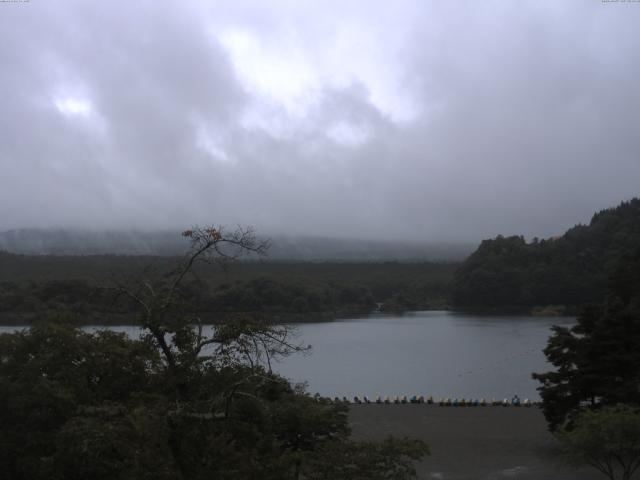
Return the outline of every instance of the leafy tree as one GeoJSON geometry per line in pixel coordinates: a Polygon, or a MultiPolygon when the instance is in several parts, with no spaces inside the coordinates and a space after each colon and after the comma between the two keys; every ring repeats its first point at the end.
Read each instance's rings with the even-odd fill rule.
{"type": "Polygon", "coordinates": [[[597,469],[611,480],[630,480],[640,466],[640,410],[626,406],[604,407],[596,411],[588,410],[578,416],[572,429],[565,429],[558,433],[557,437],[562,445],[566,459],[577,466],[587,464],[597,469]]]}
{"type": "MultiPolygon", "coordinates": [[[[160,379],[151,373],[156,371],[160,361],[157,351],[146,342],[129,340],[122,334],[106,331],[89,334],[59,322],[48,322],[32,326],[31,330],[0,336],[0,428],[3,433],[0,440],[0,462],[5,478],[54,478],[61,473],[55,460],[64,448],[72,448],[72,444],[62,440],[66,432],[78,431],[82,419],[86,428],[90,418],[96,418],[99,411],[125,412],[127,405],[143,406],[146,402],[139,395],[158,389],[160,379]],[[85,413],[79,417],[79,410],[85,413]]],[[[105,429],[105,425],[100,422],[94,426],[105,429]]],[[[82,436],[77,436],[78,441],[85,442],[82,436]]],[[[113,423],[107,429],[113,429],[113,423]]]]}

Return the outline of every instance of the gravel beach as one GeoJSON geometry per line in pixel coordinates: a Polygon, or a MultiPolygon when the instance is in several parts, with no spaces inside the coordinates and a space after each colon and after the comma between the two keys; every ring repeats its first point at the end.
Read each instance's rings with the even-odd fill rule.
{"type": "Polygon", "coordinates": [[[503,479],[542,480],[596,480],[604,478],[602,474],[590,468],[574,470],[561,464],[557,455],[557,447],[552,436],[548,433],[542,412],[536,407],[443,407],[421,404],[403,404],[397,405],[364,404],[351,406],[350,418],[354,439],[381,439],[391,434],[398,437],[408,436],[425,440],[430,447],[431,455],[427,457],[417,466],[419,479],[468,480],[499,480],[503,479]]]}

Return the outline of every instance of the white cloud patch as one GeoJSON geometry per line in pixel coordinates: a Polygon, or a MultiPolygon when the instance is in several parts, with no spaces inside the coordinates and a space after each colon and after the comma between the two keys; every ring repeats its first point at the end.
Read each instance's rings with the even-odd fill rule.
{"type": "Polygon", "coordinates": [[[82,98],[65,97],[61,98],[56,98],[53,103],[60,113],[65,115],[74,116],[74,115],[86,117],[90,115],[92,108],[91,103],[87,100],[82,98]]]}
{"type": "Polygon", "coordinates": [[[361,126],[348,123],[349,122],[339,121],[330,126],[327,132],[327,136],[334,141],[340,144],[346,145],[354,147],[358,146],[365,142],[370,136],[370,132],[365,128],[361,126]]]}
{"type": "Polygon", "coordinates": [[[234,161],[227,153],[224,148],[224,145],[221,136],[216,132],[209,128],[204,123],[200,123],[197,127],[197,135],[196,142],[197,146],[203,150],[208,156],[216,161],[226,163],[233,163],[234,161]]]}
{"type": "Polygon", "coordinates": [[[295,37],[285,41],[279,42],[275,45],[271,45],[251,32],[246,30],[232,28],[221,33],[218,37],[221,43],[229,52],[234,68],[245,88],[267,104],[274,103],[283,108],[290,117],[303,118],[311,105],[317,101],[317,91],[319,87],[317,75],[302,51],[296,47],[297,43],[295,37]]]}

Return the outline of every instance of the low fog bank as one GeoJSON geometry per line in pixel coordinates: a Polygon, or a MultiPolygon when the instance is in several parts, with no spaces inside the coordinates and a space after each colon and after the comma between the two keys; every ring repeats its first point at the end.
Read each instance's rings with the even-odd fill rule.
{"type": "MultiPolygon", "coordinates": [[[[190,245],[177,231],[159,231],[151,232],[118,230],[102,231],[53,229],[19,229],[0,232],[0,249],[9,253],[35,255],[101,255],[105,254],[128,255],[181,255],[190,245]]],[[[476,243],[450,242],[413,242],[361,239],[343,239],[306,236],[293,236],[277,235],[272,237],[267,260],[292,261],[457,261],[464,260],[476,247],[476,243]]]]}

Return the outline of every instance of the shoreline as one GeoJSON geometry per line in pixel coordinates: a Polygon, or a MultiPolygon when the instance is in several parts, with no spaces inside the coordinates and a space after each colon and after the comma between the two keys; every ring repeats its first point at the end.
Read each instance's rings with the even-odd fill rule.
{"type": "MultiPolygon", "coordinates": [[[[572,317],[576,315],[576,310],[569,308],[561,310],[548,306],[544,307],[519,308],[513,307],[481,308],[429,308],[396,312],[392,311],[337,311],[298,313],[285,312],[281,313],[243,312],[206,312],[193,315],[202,317],[203,325],[214,325],[221,322],[225,316],[237,314],[242,315],[261,315],[273,323],[279,324],[329,323],[342,319],[346,319],[372,315],[380,315],[401,316],[415,312],[447,312],[465,315],[490,316],[505,316],[558,317],[572,317]]],[[[91,312],[85,315],[91,319],[87,322],[78,322],[78,326],[140,326],[139,322],[135,321],[138,313],[117,313],[91,312]]],[[[27,327],[43,318],[52,317],[59,313],[63,314],[68,312],[55,312],[6,312],[0,313],[0,326],[11,327],[27,327]]],[[[84,314],[69,312],[73,315],[81,316],[84,314]]]]}

